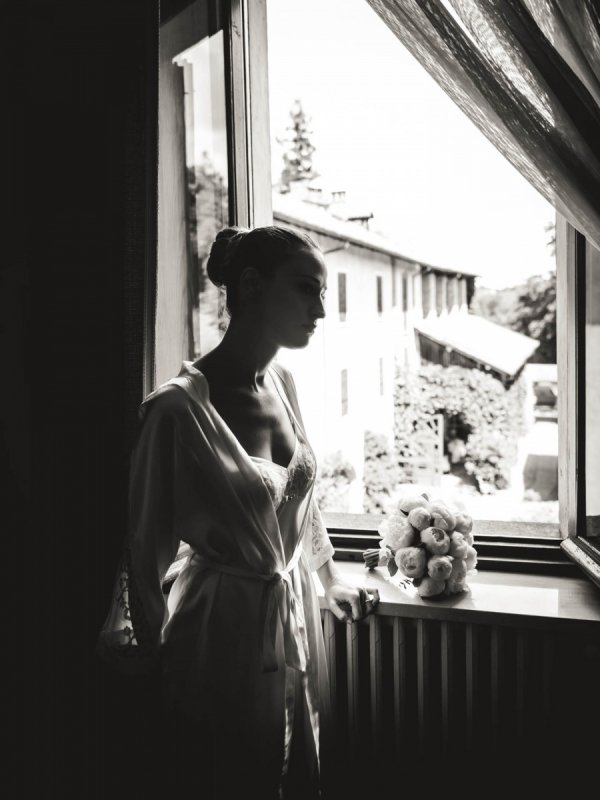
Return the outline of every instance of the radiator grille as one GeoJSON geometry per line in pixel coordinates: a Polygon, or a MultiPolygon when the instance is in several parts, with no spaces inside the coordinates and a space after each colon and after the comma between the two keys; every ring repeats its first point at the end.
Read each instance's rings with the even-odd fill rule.
{"type": "Polygon", "coordinates": [[[575,723],[578,699],[571,677],[591,668],[598,678],[597,648],[582,633],[482,624],[477,624],[377,615],[350,626],[337,620],[329,610],[321,610],[330,676],[331,696],[338,752],[344,760],[366,758],[374,771],[412,759],[416,764],[436,753],[454,763],[467,757],[481,759],[497,753],[533,754],[564,741],[565,728],[575,723]]]}

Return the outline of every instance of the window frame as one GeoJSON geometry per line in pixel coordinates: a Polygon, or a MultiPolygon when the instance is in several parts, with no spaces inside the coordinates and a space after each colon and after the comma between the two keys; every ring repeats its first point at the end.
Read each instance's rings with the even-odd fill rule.
{"type": "Polygon", "coordinates": [[[230,213],[233,224],[249,227],[272,224],[273,215],[272,210],[270,146],[270,126],[268,90],[266,0],[220,0],[229,9],[226,24],[229,55],[226,79],[229,145],[231,154],[230,165],[231,206],[230,213]]]}
{"type": "Polygon", "coordinates": [[[586,439],[585,422],[586,417],[585,388],[586,369],[585,354],[586,238],[561,215],[557,213],[556,224],[557,286],[557,350],[558,384],[559,466],[559,513],[562,550],[596,585],[600,587],[600,549],[590,542],[586,534],[586,475],[585,452],[586,439]]]}
{"type": "Polygon", "coordinates": [[[377,314],[378,318],[382,318],[384,311],[383,284],[383,274],[376,274],[376,302],[377,314]]]}

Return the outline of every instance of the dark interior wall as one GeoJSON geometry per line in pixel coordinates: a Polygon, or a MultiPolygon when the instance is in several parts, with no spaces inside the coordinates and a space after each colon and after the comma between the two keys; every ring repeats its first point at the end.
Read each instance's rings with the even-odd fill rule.
{"type": "Polygon", "coordinates": [[[16,625],[10,649],[18,680],[9,686],[18,711],[14,729],[23,733],[22,761],[14,760],[16,787],[5,796],[83,798],[134,797],[126,775],[140,771],[148,740],[135,733],[149,727],[151,686],[133,691],[106,675],[94,659],[94,641],[106,611],[114,570],[125,530],[128,453],[136,430],[137,407],[143,396],[144,284],[154,264],[158,3],[151,0],[111,0],[90,4],[63,0],[59,3],[17,3],[3,23],[15,46],[10,58],[11,108],[6,129],[10,138],[11,178],[7,181],[15,213],[15,254],[6,260],[3,281],[3,372],[2,443],[6,450],[8,506],[15,536],[5,535],[5,566],[11,581],[6,593],[16,625]]]}

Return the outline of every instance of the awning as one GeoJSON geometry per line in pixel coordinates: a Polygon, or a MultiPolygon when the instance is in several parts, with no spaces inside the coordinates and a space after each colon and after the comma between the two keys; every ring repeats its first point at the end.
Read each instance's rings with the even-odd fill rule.
{"type": "Polygon", "coordinates": [[[416,330],[423,336],[438,344],[455,351],[480,364],[485,365],[512,378],[536,350],[539,343],[533,339],[492,322],[482,317],[468,313],[455,313],[439,317],[426,319],[415,324],[416,330]]]}

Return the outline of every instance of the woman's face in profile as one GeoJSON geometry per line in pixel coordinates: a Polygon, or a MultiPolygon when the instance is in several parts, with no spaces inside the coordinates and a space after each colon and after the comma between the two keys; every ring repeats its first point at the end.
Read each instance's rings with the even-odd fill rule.
{"type": "Polygon", "coordinates": [[[316,327],[317,321],[325,317],[324,298],[326,289],[327,271],[323,257],[319,251],[307,248],[299,251],[280,264],[272,277],[264,281],[259,311],[267,333],[277,346],[293,349],[306,347],[316,327]]]}

